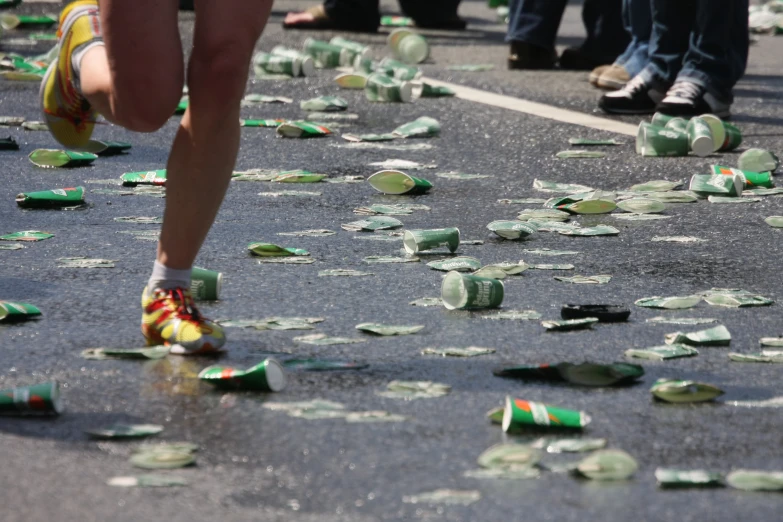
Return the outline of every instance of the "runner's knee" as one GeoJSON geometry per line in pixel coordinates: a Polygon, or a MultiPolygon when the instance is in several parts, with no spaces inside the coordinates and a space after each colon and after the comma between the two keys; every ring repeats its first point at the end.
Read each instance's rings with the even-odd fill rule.
{"type": "Polygon", "coordinates": [[[159,129],[171,118],[182,95],[183,80],[181,75],[172,75],[170,70],[168,74],[154,77],[154,83],[149,82],[150,75],[139,81],[120,82],[116,85],[120,86],[116,93],[117,104],[124,126],[130,130],[140,132],[153,132],[159,129]]]}

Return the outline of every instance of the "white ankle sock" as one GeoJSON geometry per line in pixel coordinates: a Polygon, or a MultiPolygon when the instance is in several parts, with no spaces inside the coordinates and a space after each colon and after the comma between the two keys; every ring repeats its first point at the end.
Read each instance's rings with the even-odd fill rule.
{"type": "Polygon", "coordinates": [[[71,59],[71,63],[74,74],[72,81],[75,88],[81,92],[80,83],[81,61],[89,50],[98,45],[103,46],[105,45],[102,39],[97,41],[97,39],[86,43],[80,47],[76,48],[73,53],[71,59]]]}
{"type": "Polygon", "coordinates": [[[192,269],[183,269],[179,270],[170,268],[156,261],[154,264],[153,270],[147,286],[148,293],[152,293],[157,289],[167,290],[179,287],[185,289],[189,289],[191,282],[191,275],[192,269]]]}

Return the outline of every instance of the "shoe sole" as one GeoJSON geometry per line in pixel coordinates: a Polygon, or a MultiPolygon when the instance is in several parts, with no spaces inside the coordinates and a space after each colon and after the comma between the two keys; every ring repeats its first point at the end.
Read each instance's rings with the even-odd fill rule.
{"type": "MultiPolygon", "coordinates": [[[[49,115],[45,112],[44,98],[46,86],[49,80],[49,76],[56,71],[59,63],[59,55],[61,51],[61,40],[57,42],[58,52],[58,57],[53,60],[47,70],[42,81],[39,93],[40,104],[41,106],[42,119],[50,133],[60,144],[70,148],[79,148],[61,142],[55,134],[48,121],[49,115]]],[[[96,8],[84,6],[72,9],[60,24],[59,30],[61,35],[67,35],[74,23],[84,11],[96,8]]]]}
{"type": "Polygon", "coordinates": [[[655,114],[655,108],[644,110],[638,110],[608,109],[599,103],[599,108],[605,112],[609,114],[628,115],[634,115],[655,114]]]}
{"type": "Polygon", "coordinates": [[[211,343],[207,343],[196,349],[189,349],[179,344],[173,344],[166,341],[156,331],[148,329],[142,324],[142,333],[145,337],[147,346],[159,346],[161,345],[170,347],[170,353],[178,355],[199,355],[219,353],[222,352],[221,347],[214,347],[211,343]]]}

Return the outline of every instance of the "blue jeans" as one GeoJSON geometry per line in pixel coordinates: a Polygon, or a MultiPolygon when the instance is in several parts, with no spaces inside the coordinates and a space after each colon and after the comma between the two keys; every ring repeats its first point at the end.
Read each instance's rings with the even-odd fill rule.
{"type": "Polygon", "coordinates": [[[652,0],[653,29],[650,44],[650,63],[642,73],[646,81],[666,84],[686,80],[701,86],[722,101],[729,103],[733,101],[732,89],[744,73],[747,65],[749,42],[747,16],[749,0],[652,0]]]}
{"type": "MultiPolygon", "coordinates": [[[[629,40],[628,34],[624,31],[621,16],[621,0],[583,0],[582,18],[588,35],[580,49],[590,57],[610,63],[624,50],[629,40]]],[[[509,25],[506,41],[517,41],[529,43],[547,49],[553,49],[560,24],[568,0],[510,0],[510,14],[509,25]]]]}
{"type": "Polygon", "coordinates": [[[623,9],[622,13],[625,30],[631,35],[631,41],[624,53],[617,58],[615,64],[623,66],[631,77],[637,76],[649,63],[649,47],[652,30],[652,21],[651,0],[623,0],[623,9]]]}

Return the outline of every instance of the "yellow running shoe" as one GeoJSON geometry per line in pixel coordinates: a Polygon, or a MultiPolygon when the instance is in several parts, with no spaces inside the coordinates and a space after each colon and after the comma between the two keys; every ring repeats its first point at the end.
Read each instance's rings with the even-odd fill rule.
{"type": "Polygon", "coordinates": [[[67,148],[77,149],[85,146],[92,135],[94,124],[98,114],[80,92],[72,61],[75,52],[80,52],[88,46],[103,41],[97,0],[78,0],[65,7],[61,13],[58,34],[59,55],[50,65],[43,79],[40,90],[40,97],[44,120],[54,138],[67,148]]]}
{"type": "Polygon", "coordinates": [[[171,347],[171,353],[185,355],[205,354],[219,351],[226,341],[222,327],[203,317],[196,308],[189,290],[178,288],[170,290],[157,289],[151,295],[145,287],[142,297],[143,316],[141,328],[149,346],[164,344],[171,347]]]}

